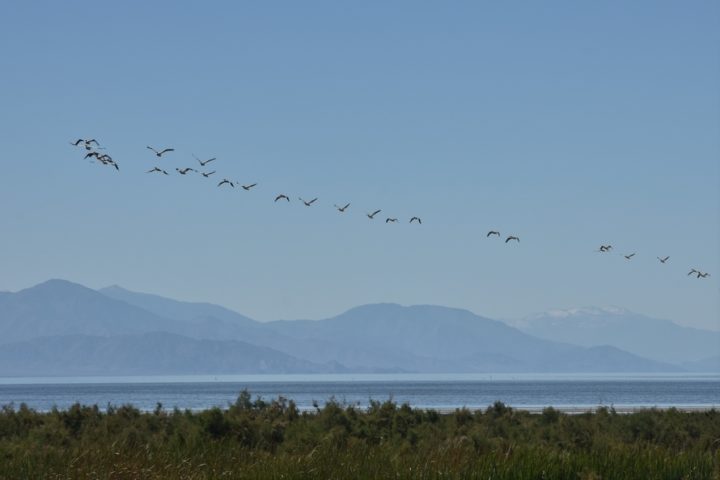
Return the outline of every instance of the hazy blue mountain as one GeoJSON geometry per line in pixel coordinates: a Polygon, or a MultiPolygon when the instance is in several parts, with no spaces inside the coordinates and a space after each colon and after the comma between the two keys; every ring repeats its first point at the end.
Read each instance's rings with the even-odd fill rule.
{"type": "Polygon", "coordinates": [[[628,372],[672,371],[675,367],[646,359],[611,347],[588,348],[537,338],[500,322],[478,316],[466,310],[435,306],[368,305],[354,308],[333,318],[316,321],[302,320],[261,323],[216,305],[182,302],[112,287],[98,292],[70,282],[54,280],[19,292],[0,296],[0,336],[7,345],[0,346],[0,353],[10,355],[4,370],[14,375],[32,371],[39,375],[50,374],[36,369],[48,367],[52,372],[67,367],[79,372],[85,358],[86,367],[95,371],[119,372],[121,362],[129,362],[126,369],[143,373],[158,370],[192,373],[204,368],[220,368],[224,360],[232,371],[274,372],[330,370],[364,372],[628,372]],[[184,353],[189,363],[175,357],[184,353]],[[158,343],[154,354],[151,345],[154,340],[158,343]],[[237,363],[241,357],[246,362],[242,367],[237,363]],[[21,356],[22,347],[31,353],[21,356]],[[35,367],[32,358],[42,363],[35,367]],[[167,364],[158,355],[167,357],[167,364]],[[86,364],[97,360],[97,365],[86,364]]]}
{"type": "Polygon", "coordinates": [[[704,373],[720,373],[720,354],[715,356],[709,357],[702,359],[690,362],[683,362],[682,367],[689,371],[693,372],[704,373]]]}
{"type": "MultiPolygon", "coordinates": [[[[184,321],[183,327],[177,327],[174,331],[195,339],[240,340],[259,345],[266,346],[284,351],[291,350],[296,340],[266,327],[261,323],[224,307],[208,303],[201,303],[185,302],[154,295],[130,291],[119,286],[112,286],[98,290],[103,294],[110,297],[136,306],[160,316],[184,321]]],[[[312,344],[308,348],[331,348],[331,345],[324,345],[312,344]]]]}
{"type": "Polygon", "coordinates": [[[137,335],[123,335],[108,337],[77,335],[36,338],[32,340],[2,345],[0,349],[0,376],[27,376],[40,375],[57,376],[92,375],[149,375],[188,374],[323,373],[343,371],[341,367],[319,365],[270,349],[236,341],[197,340],[169,333],[156,332],[137,335]]]}
{"type": "Polygon", "coordinates": [[[330,356],[350,368],[362,361],[366,366],[373,358],[356,358],[356,351],[372,346],[378,363],[391,362],[402,369],[416,371],[421,364],[423,371],[446,372],[535,372],[626,371],[674,371],[676,367],[652,361],[609,347],[591,349],[535,338],[503,323],[478,316],[466,310],[435,306],[417,306],[405,307],[393,304],[375,304],[355,308],[335,317],[318,321],[281,321],[267,323],[268,327],[300,340],[291,354],[317,362],[327,362],[330,356]],[[303,351],[303,345],[309,340],[325,342],[336,347],[331,351],[323,350],[303,351]]]}
{"type": "Polygon", "coordinates": [[[670,321],[652,318],[614,307],[608,308],[584,308],[569,310],[556,310],[509,322],[524,332],[537,337],[586,346],[611,345],[640,356],[659,361],[678,364],[702,359],[720,354],[720,332],[709,331],[680,326],[670,321]]]}
{"type": "Polygon", "coordinates": [[[231,310],[220,306],[208,303],[198,303],[178,301],[156,295],[134,292],[115,285],[97,290],[107,296],[139,307],[162,317],[189,322],[200,323],[211,317],[223,322],[243,326],[256,326],[258,322],[231,310]]]}
{"type": "Polygon", "coordinates": [[[156,315],[140,308],[108,297],[84,286],[62,280],[51,280],[21,291],[0,296],[0,343],[15,342],[35,338],[39,336],[72,335],[78,334],[103,336],[142,333],[152,331],[175,331],[182,330],[182,324],[156,315]]]}

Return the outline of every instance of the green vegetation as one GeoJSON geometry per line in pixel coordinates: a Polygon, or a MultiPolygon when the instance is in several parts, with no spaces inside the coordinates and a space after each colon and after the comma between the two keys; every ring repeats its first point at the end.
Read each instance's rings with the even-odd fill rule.
{"type": "Polygon", "coordinates": [[[467,479],[534,479],[551,478],[574,479],[720,479],[720,413],[716,411],[686,413],[671,409],[666,411],[650,410],[625,415],[606,408],[597,412],[568,416],[548,407],[540,415],[514,410],[498,402],[484,411],[461,409],[447,415],[388,402],[373,402],[368,410],[342,405],[334,400],[312,412],[300,412],[292,401],[254,399],[243,391],[235,403],[224,410],[216,408],[196,413],[181,410],[165,411],[160,404],[154,412],[142,413],[132,406],[110,407],[104,412],[97,407],[76,405],[64,411],[36,412],[22,405],[18,409],[8,406],[0,410],[0,478],[223,478],[344,479],[348,478],[467,479]]]}

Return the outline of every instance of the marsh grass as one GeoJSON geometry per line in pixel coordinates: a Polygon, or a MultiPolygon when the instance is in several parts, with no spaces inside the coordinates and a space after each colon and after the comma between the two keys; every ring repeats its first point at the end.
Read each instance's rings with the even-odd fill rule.
{"type": "Polygon", "coordinates": [[[146,478],[349,479],[545,479],[720,479],[720,414],[715,411],[686,413],[675,410],[649,410],[623,415],[606,408],[591,414],[567,415],[549,408],[538,414],[514,410],[498,402],[482,412],[459,409],[448,415],[389,402],[374,402],[365,410],[331,401],[312,412],[300,412],[292,401],[253,399],[244,391],[228,409],[215,408],[199,412],[157,409],[146,414],[130,406],[110,407],[106,410],[77,404],[68,409],[40,413],[23,406],[0,409],[0,478],[146,478]]]}

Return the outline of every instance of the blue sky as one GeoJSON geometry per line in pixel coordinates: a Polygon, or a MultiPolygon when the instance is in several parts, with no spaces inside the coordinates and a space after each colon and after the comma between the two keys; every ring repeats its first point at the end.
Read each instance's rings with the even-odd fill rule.
{"type": "Polygon", "coordinates": [[[9,2],[0,6],[2,168],[0,198],[4,213],[0,249],[0,290],[17,290],[57,276],[95,287],[113,284],[182,299],[218,302],[260,320],[328,317],[354,305],[373,302],[430,303],[467,308],[485,316],[509,318],[554,308],[612,304],[697,327],[720,329],[720,7],[717,2],[329,2],[48,2],[9,2]],[[195,164],[192,155],[215,157],[215,176],[260,183],[254,191],[219,189],[204,177],[145,175],[156,164],[169,170],[195,164]],[[89,163],[67,142],[78,137],[97,137],[120,165],[121,171],[89,163]],[[484,237],[489,228],[521,237],[519,246],[484,237]],[[177,150],[158,161],[144,146],[173,147],[177,150]],[[685,275],[692,266],[712,273],[702,281],[685,275]],[[613,243],[617,251],[603,256],[593,251],[602,243],[613,243]],[[274,195],[283,192],[294,200],[289,204],[273,204],[274,195]],[[297,202],[297,196],[320,198],[310,209],[297,202]],[[333,210],[333,203],[353,203],[343,216],[333,210]],[[363,214],[381,207],[383,217],[371,222],[363,214]],[[423,218],[423,226],[405,224],[413,214],[423,218]],[[403,224],[385,225],[385,216],[399,216],[403,224]],[[661,266],[655,256],[671,255],[669,263],[661,266]],[[629,263],[620,253],[638,252],[629,263]]]}

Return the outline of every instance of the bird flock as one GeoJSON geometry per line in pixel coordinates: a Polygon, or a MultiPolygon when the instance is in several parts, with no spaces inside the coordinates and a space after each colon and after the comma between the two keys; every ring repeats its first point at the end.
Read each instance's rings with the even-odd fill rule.
{"type": "MultiPolygon", "coordinates": [[[[97,162],[103,165],[110,165],[119,171],[119,165],[108,154],[102,153],[104,149],[96,139],[86,139],[80,138],[70,144],[76,147],[82,147],[86,150],[85,159],[90,158],[93,163],[97,162]]],[[[205,178],[209,178],[218,172],[214,171],[204,171],[207,165],[217,160],[215,157],[203,160],[192,154],[199,165],[198,169],[191,167],[175,167],[177,174],[184,176],[193,173],[201,175],[205,178]]],[[[223,178],[217,184],[217,188],[233,188],[240,187],[246,192],[258,186],[257,182],[247,184],[227,178],[223,178]]],[[[170,153],[175,152],[175,148],[165,148],[159,149],[149,145],[145,147],[151,151],[157,159],[161,159],[170,153]]],[[[156,165],[145,172],[148,174],[170,175],[166,169],[156,165]]],[[[298,196],[299,201],[306,207],[312,207],[318,201],[318,197],[307,199],[298,196]]],[[[291,202],[290,197],[283,193],[275,195],[274,202],[282,201],[291,202]]],[[[348,202],[344,206],[334,205],[335,209],[340,213],[345,213],[352,204],[348,202]]],[[[407,223],[422,225],[422,219],[418,216],[412,216],[407,223]]],[[[400,219],[396,217],[386,217],[385,224],[399,223],[400,219]]],[[[381,213],[382,209],[378,209],[365,215],[372,221],[377,214],[381,213]]]]}
{"type": "MultiPolygon", "coordinates": [[[[116,171],[120,170],[117,162],[108,154],[104,152],[105,148],[94,138],[88,139],[79,138],[75,141],[70,143],[73,147],[83,148],[85,152],[84,158],[101,165],[113,167],[116,171]]],[[[216,184],[218,188],[234,188],[239,185],[243,190],[248,191],[258,186],[257,182],[248,184],[224,178],[216,184]]],[[[192,167],[176,167],[175,171],[180,175],[184,176],[192,173],[199,174],[206,178],[210,178],[216,171],[203,171],[192,167]]],[[[167,148],[157,149],[151,146],[146,146],[158,160],[170,153],[175,152],[175,148],[167,148]]],[[[706,279],[710,274],[694,267],[686,275],[706,279]]],[[[155,165],[145,173],[150,174],[170,175],[166,169],[155,165]]],[[[208,165],[218,159],[215,157],[203,160],[192,154],[202,170],[208,165]]],[[[318,197],[314,197],[308,200],[298,196],[299,201],[306,207],[312,207],[318,201],[318,197]]],[[[614,249],[611,244],[602,244],[596,251],[602,254],[609,254],[614,249]]],[[[282,192],[273,197],[275,203],[280,201],[291,202],[290,197],[282,192]]],[[[342,206],[334,204],[335,209],[342,214],[352,206],[349,202],[342,206]]],[[[504,244],[512,242],[520,243],[520,238],[512,234],[505,237],[504,244]]],[[[377,209],[364,215],[369,219],[374,220],[377,215],[381,213],[383,209],[377,209]]],[[[495,237],[502,239],[501,233],[495,230],[491,230],[486,233],[486,238],[495,237]]],[[[407,223],[422,225],[422,219],[418,216],[412,216],[407,223]]],[[[396,217],[386,217],[385,224],[397,224],[400,220],[396,217]]],[[[631,253],[622,254],[626,261],[630,261],[637,255],[636,251],[631,253]]],[[[666,264],[671,256],[660,257],[656,257],[661,264],[666,264]]]]}

